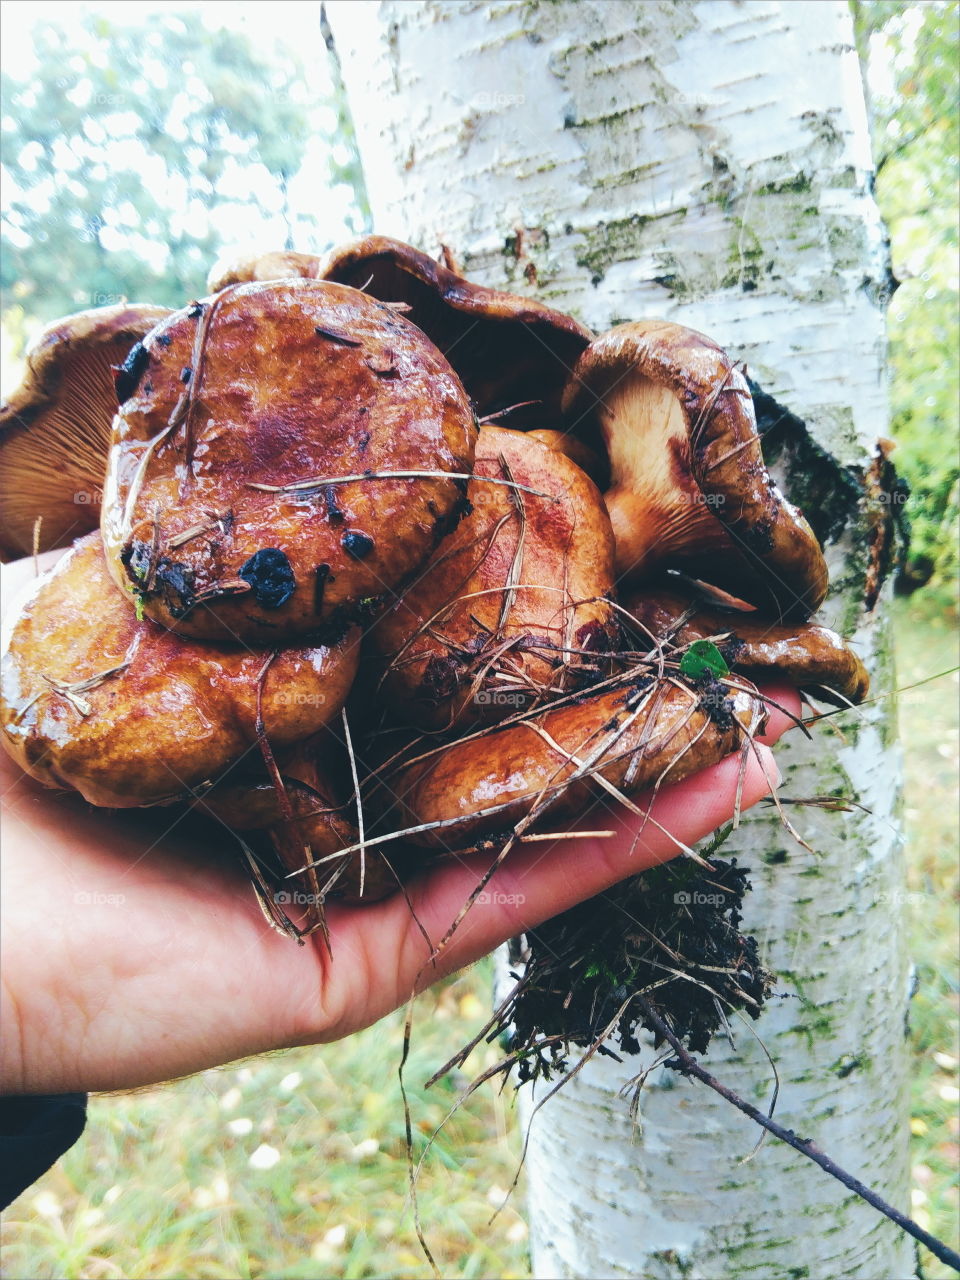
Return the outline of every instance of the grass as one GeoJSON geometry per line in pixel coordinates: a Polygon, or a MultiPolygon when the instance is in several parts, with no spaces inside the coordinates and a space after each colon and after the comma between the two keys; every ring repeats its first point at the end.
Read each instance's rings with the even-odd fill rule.
{"type": "MultiPolygon", "coordinates": [[[[960,1079],[960,984],[958,980],[958,846],[957,777],[960,770],[958,696],[960,681],[957,673],[910,691],[905,686],[958,665],[958,631],[949,612],[920,602],[913,606],[899,601],[895,615],[899,688],[906,690],[897,697],[901,737],[905,747],[905,816],[908,856],[908,914],[912,960],[916,968],[916,993],[911,1006],[911,1188],[913,1216],[926,1228],[957,1248],[959,1200],[956,1174],[960,1165],[960,1079]]],[[[955,1273],[921,1250],[925,1280],[944,1280],[955,1273]]]]}
{"type": "MultiPolygon", "coordinates": [[[[337,1045],[284,1052],[151,1090],[92,1099],[87,1136],[7,1211],[4,1232],[4,1268],[8,1276],[80,1278],[255,1277],[408,1277],[428,1275],[407,1204],[403,1114],[396,1073],[402,1041],[402,1016],[397,1015],[337,1045]]],[[[911,1118],[914,1216],[936,1234],[955,1244],[957,1212],[958,1112],[957,858],[958,680],[954,675],[897,698],[906,756],[906,803],[912,948],[919,986],[912,1005],[913,1074],[911,1118]]],[[[489,1218],[515,1174],[519,1143],[511,1100],[487,1088],[474,1095],[444,1130],[422,1174],[419,1190],[421,1216],[440,1271],[445,1277],[526,1277],[529,1273],[521,1191],[490,1226],[489,1218]]],[[[479,1027],[489,1000],[489,965],[482,965],[424,997],[418,1008],[408,1081],[418,1149],[454,1100],[461,1077],[425,1092],[420,1083],[479,1027]]],[[[947,615],[898,603],[896,613],[900,687],[957,664],[957,630],[947,615]]],[[[926,1280],[941,1280],[953,1273],[926,1256],[926,1280]]]]}
{"type": "MultiPolygon", "coordinates": [[[[397,1077],[404,1021],[401,1013],[337,1045],[283,1052],[150,1090],[92,1099],[86,1137],[7,1211],[4,1274],[19,1277],[126,1277],[317,1277],[421,1276],[428,1273],[408,1209],[404,1119],[397,1077]]],[[[489,1228],[487,1222],[514,1176],[518,1143],[507,1100],[488,1090],[478,1095],[444,1128],[421,1177],[418,1201],[441,1274],[452,1277],[527,1275],[525,1226],[514,1207],[507,1207],[489,1228]]],[[[455,1099],[460,1077],[425,1092],[419,1083],[480,1027],[489,999],[489,967],[484,965],[438,989],[419,1005],[407,1078],[418,1152],[455,1099]]]]}

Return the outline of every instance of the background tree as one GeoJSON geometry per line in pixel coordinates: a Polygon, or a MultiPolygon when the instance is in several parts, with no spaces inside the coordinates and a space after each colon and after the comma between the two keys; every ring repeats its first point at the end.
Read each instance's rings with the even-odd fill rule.
{"type": "Polygon", "coordinates": [[[913,490],[908,508],[913,542],[901,584],[908,590],[928,582],[939,599],[956,608],[958,495],[957,407],[960,402],[957,355],[960,339],[958,316],[958,238],[956,195],[960,149],[960,111],[956,90],[960,6],[953,0],[922,4],[859,2],[853,4],[858,44],[868,83],[876,163],[876,194],[890,234],[894,274],[900,282],[889,316],[889,356],[891,372],[891,433],[900,445],[895,460],[913,490]]]}
{"type": "Polygon", "coordinates": [[[118,23],[93,10],[83,17],[80,38],[53,22],[39,22],[34,29],[35,67],[3,76],[3,178],[5,191],[0,268],[5,310],[17,305],[31,321],[44,321],[78,309],[128,299],[178,306],[203,291],[207,272],[221,249],[247,233],[303,249],[322,248],[321,218],[293,209],[289,188],[306,163],[319,163],[315,177],[318,210],[335,184],[357,185],[356,159],[344,142],[344,122],[339,103],[318,101],[315,81],[294,50],[256,46],[243,32],[207,24],[198,11],[148,12],[118,23]]]}
{"type": "MultiPolygon", "coordinates": [[[[757,381],[796,417],[788,437],[766,434],[790,489],[827,542],[835,583],[826,615],[863,646],[880,700],[842,722],[845,741],[822,736],[779,753],[786,796],[854,795],[870,812],[797,811],[813,855],[793,843],[770,814],[751,817],[734,843],[755,884],[745,919],[788,996],[768,1009],[757,1029],[781,1074],[780,1120],[832,1148],[836,1158],[902,1207],[906,1196],[903,1023],[908,989],[899,920],[903,867],[897,837],[897,762],[886,746],[892,733],[885,612],[864,608],[873,528],[886,530],[889,505],[875,484],[877,439],[888,432],[882,373],[889,266],[876,207],[866,118],[849,11],[842,3],[714,3],[442,4],[328,4],[377,228],[434,251],[443,240],[479,280],[537,294],[600,330],[622,319],[662,315],[707,331],[748,363],[757,381]]],[[[669,1072],[653,1075],[644,1089],[638,1135],[618,1090],[633,1069],[595,1059],[536,1117],[528,1162],[535,1276],[744,1276],[872,1277],[909,1275],[913,1248],[893,1227],[778,1144],[767,1144],[745,1164],[755,1134],[729,1106],[669,1072]]],[[[715,1038],[707,1060],[715,1074],[753,1101],[770,1098],[770,1071],[750,1033],[735,1030],[736,1049],[715,1038]]]]}

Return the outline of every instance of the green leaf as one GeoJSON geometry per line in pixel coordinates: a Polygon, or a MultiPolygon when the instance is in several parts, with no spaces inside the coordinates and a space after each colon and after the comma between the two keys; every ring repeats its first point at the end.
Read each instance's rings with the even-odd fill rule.
{"type": "Polygon", "coordinates": [[[691,643],[680,662],[680,673],[688,678],[697,679],[709,676],[719,677],[729,674],[729,669],[719,649],[711,641],[699,640],[691,643]]]}

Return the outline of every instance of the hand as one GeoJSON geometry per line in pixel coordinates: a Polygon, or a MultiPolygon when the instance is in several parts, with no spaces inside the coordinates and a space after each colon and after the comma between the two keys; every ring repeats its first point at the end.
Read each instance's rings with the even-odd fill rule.
{"type": "MultiPolygon", "coordinates": [[[[580,829],[614,829],[612,838],[565,839],[521,846],[511,853],[435,962],[401,895],[364,907],[329,904],[332,960],[316,934],[301,948],[266,925],[239,859],[227,840],[210,848],[210,830],[164,809],[112,812],[94,809],[73,793],[45,791],[0,753],[6,814],[3,841],[3,1040],[0,1055],[0,1087],[5,1092],[42,1093],[130,1088],[178,1076],[267,1050],[337,1039],[369,1025],[439,978],[469,964],[507,939],[678,853],[677,844],[661,827],[689,846],[732,817],[740,764],[735,757],[658,793],[650,811],[652,823],[601,804],[579,820],[580,829]]],[[[434,944],[442,938],[488,866],[490,854],[452,860],[412,881],[407,890],[416,915],[434,944]]],[[[741,797],[744,810],[767,794],[778,773],[766,746],[748,764],[741,797]]],[[[773,742],[792,722],[774,710],[765,742],[773,742]]],[[[772,686],[766,692],[798,714],[796,692],[772,686]]],[[[29,577],[33,565],[22,561],[14,571],[29,577]]]]}

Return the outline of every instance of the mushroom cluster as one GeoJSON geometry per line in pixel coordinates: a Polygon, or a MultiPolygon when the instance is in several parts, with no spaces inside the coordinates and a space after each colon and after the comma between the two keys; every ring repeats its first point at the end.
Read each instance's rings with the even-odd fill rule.
{"type": "Polygon", "coordinates": [[[2,660],[3,746],[32,777],[110,808],[186,804],[234,832],[271,921],[295,937],[323,925],[323,903],[334,894],[367,901],[388,893],[431,858],[480,846],[501,851],[530,829],[683,777],[751,745],[766,716],[754,678],[772,673],[822,697],[857,703],[868,690],[864,666],[839,636],[809,621],[828,589],[824,556],[811,528],[775,485],[764,464],[745,373],[704,334],[663,321],[622,324],[598,338],[571,318],[529,299],[481,287],[400,242],[371,236],[322,258],[280,253],[214,270],[209,296],[173,313],[154,307],[110,308],[59,321],[30,348],[24,384],[0,411],[4,557],[74,544],[27,592],[6,631],[2,660]],[[283,908],[291,882],[309,910],[295,923],[283,908]],[[51,440],[65,464],[50,476],[51,440]]]}

